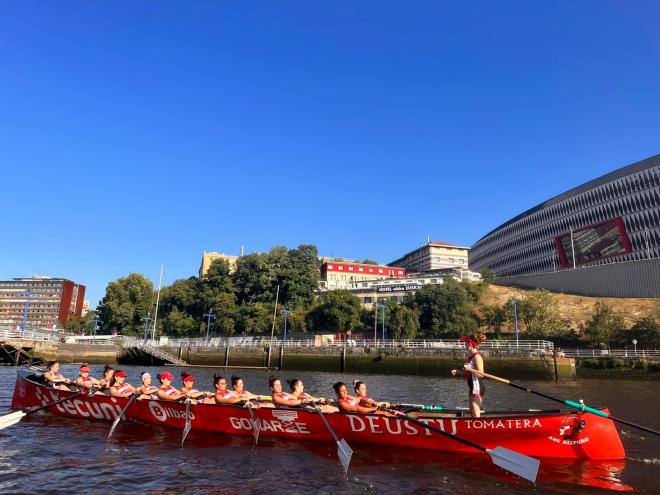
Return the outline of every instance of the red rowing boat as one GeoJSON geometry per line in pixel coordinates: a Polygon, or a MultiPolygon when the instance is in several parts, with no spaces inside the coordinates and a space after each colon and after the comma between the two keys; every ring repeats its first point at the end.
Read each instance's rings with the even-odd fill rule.
{"type": "MultiPolygon", "coordinates": [[[[624,458],[624,450],[617,431],[611,420],[594,415],[576,412],[542,411],[508,412],[486,414],[477,419],[462,417],[461,412],[421,413],[408,413],[417,419],[455,435],[490,448],[501,446],[532,457],[615,460],[624,458]]],[[[191,430],[233,435],[250,436],[257,425],[261,436],[320,441],[333,441],[318,412],[303,409],[265,408],[254,409],[254,420],[247,408],[231,405],[216,405],[198,404],[190,407],[191,430]]],[[[351,442],[453,452],[475,452],[471,447],[432,432],[404,418],[371,414],[345,413],[325,413],[326,418],[339,437],[351,442]]],[[[55,414],[73,418],[112,421],[119,415],[128,399],[98,395],[88,396],[84,395],[46,409],[55,414]]],[[[186,418],[185,404],[158,400],[133,401],[125,414],[127,419],[183,430],[186,418]]],[[[18,371],[12,402],[13,409],[22,409],[45,405],[74,394],[74,392],[55,390],[45,385],[39,376],[23,371],[18,371]]]]}

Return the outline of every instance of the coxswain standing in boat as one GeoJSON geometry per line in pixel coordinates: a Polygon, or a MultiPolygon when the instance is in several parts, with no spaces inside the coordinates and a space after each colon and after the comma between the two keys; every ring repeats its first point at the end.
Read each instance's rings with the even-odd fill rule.
{"type": "Polygon", "coordinates": [[[137,386],[136,392],[141,394],[138,398],[138,400],[147,399],[158,399],[157,391],[158,393],[158,387],[152,385],[152,378],[150,373],[146,372],[142,372],[140,376],[142,384],[138,388],[137,386]]]}
{"type": "Polygon", "coordinates": [[[193,388],[196,378],[192,375],[185,372],[185,371],[181,373],[183,386],[180,390],[181,393],[192,399],[203,400],[208,397],[212,397],[214,395],[209,392],[206,392],[193,388]]]}
{"type": "Polygon", "coordinates": [[[73,382],[59,373],[60,365],[58,361],[49,361],[47,364],[47,371],[43,374],[44,378],[52,388],[61,390],[65,390],[69,391],[70,389],[67,385],[73,384],[73,382]]]}
{"type": "Polygon", "coordinates": [[[74,383],[82,390],[89,390],[97,386],[98,386],[99,381],[93,377],[89,376],[90,369],[87,363],[83,363],[79,369],[79,376],[74,383]]]}
{"type": "Polygon", "coordinates": [[[338,412],[337,408],[328,405],[328,400],[324,398],[318,398],[311,395],[304,391],[304,384],[302,380],[295,378],[297,379],[287,380],[291,390],[291,393],[295,398],[303,400],[305,404],[310,404],[315,407],[321,408],[323,412],[338,412]]]}
{"type": "Polygon", "coordinates": [[[182,393],[175,388],[171,386],[171,383],[174,378],[172,374],[166,371],[157,375],[162,387],[158,388],[157,395],[160,400],[175,401],[186,397],[186,395],[182,393]]]}
{"type": "Polygon", "coordinates": [[[127,374],[123,371],[116,371],[114,374],[114,383],[110,389],[111,396],[116,397],[120,397],[127,398],[135,393],[136,389],[129,384],[125,382],[127,374]]]}
{"type": "Polygon", "coordinates": [[[484,373],[484,362],[482,356],[478,351],[478,347],[480,343],[486,340],[486,336],[482,333],[463,337],[458,340],[464,343],[465,347],[468,352],[468,357],[464,365],[464,370],[453,369],[451,372],[453,377],[466,377],[469,389],[469,399],[471,416],[475,418],[480,417],[481,409],[483,406],[483,399],[486,390],[483,382],[478,375],[467,371],[472,369],[484,373]]]}
{"type": "Polygon", "coordinates": [[[337,404],[340,411],[344,412],[377,413],[378,408],[377,406],[365,407],[360,405],[360,399],[348,395],[348,388],[346,384],[342,382],[338,382],[333,385],[334,390],[337,395],[337,404]]]}
{"type": "Polygon", "coordinates": [[[227,382],[225,378],[217,374],[214,374],[214,379],[213,386],[214,384],[215,394],[211,401],[207,399],[204,403],[229,404],[235,404],[242,401],[234,391],[227,389],[227,382]]]}
{"type": "Polygon", "coordinates": [[[368,396],[366,383],[358,380],[354,380],[353,385],[354,389],[357,395],[357,397],[360,401],[360,405],[364,407],[369,407],[390,408],[391,404],[388,402],[379,402],[374,400],[368,396]]]}

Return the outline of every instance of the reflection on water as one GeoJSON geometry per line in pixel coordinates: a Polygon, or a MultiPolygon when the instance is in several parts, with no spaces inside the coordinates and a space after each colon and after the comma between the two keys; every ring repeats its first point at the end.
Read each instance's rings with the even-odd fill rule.
{"type": "MultiPolygon", "coordinates": [[[[354,453],[348,478],[344,477],[336,457],[336,445],[260,438],[258,447],[254,448],[252,438],[241,438],[191,431],[184,448],[180,448],[181,432],[130,422],[121,422],[111,440],[106,441],[110,423],[64,419],[45,414],[27,417],[18,424],[0,432],[0,493],[62,493],[74,490],[83,493],[147,493],[151,494],[272,493],[435,493],[458,494],[491,493],[530,493],[531,485],[493,466],[488,457],[416,451],[409,449],[367,446],[351,443],[354,453]]],[[[624,427],[621,437],[627,452],[627,460],[612,462],[542,460],[536,493],[602,493],[603,489],[626,491],[632,489],[637,493],[657,493],[660,440],[624,427]]],[[[584,399],[587,404],[610,407],[614,415],[657,429],[660,422],[647,401],[660,393],[660,382],[580,380],[556,384],[549,382],[528,382],[531,386],[565,398],[584,399]]],[[[467,406],[465,381],[422,377],[371,375],[367,377],[370,394],[375,398],[401,402],[441,404],[448,407],[467,406]]],[[[491,382],[486,400],[486,409],[557,408],[558,404],[491,382]]],[[[316,395],[332,396],[331,385],[338,380],[348,382],[360,377],[351,375],[295,373],[305,381],[306,389],[316,395]]],[[[0,411],[8,410],[15,379],[14,368],[0,368],[0,411]]],[[[267,393],[267,373],[241,370],[247,389],[257,393],[267,393]]],[[[198,387],[210,389],[213,370],[197,369],[198,387]]],[[[143,368],[130,368],[128,381],[136,383],[143,368]]],[[[63,365],[63,373],[75,376],[77,367],[63,365]]],[[[283,373],[281,378],[294,378],[294,373],[283,373]]]]}

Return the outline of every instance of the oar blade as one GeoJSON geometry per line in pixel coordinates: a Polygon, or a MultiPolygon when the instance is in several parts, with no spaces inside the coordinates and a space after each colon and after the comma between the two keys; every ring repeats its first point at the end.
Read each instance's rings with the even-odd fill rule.
{"type": "Polygon", "coordinates": [[[0,417],[0,430],[6,428],[15,424],[19,422],[26,414],[22,411],[17,411],[0,417]]]}
{"type": "Polygon", "coordinates": [[[486,451],[491,457],[494,464],[521,477],[535,483],[540,463],[538,459],[524,455],[514,451],[499,446],[494,449],[486,449],[486,451]]]}
{"type": "Polygon", "coordinates": [[[186,438],[191,428],[190,404],[190,402],[189,401],[186,402],[185,413],[185,424],[182,436],[181,445],[182,448],[183,446],[186,438]]]}
{"type": "Polygon", "coordinates": [[[122,417],[122,415],[119,415],[114,421],[109,432],[107,439],[110,439],[112,436],[115,430],[115,429],[122,417]]]}
{"type": "Polygon", "coordinates": [[[344,469],[346,475],[347,475],[353,451],[346,441],[342,439],[337,442],[338,449],[337,453],[342,466],[344,469]]]}

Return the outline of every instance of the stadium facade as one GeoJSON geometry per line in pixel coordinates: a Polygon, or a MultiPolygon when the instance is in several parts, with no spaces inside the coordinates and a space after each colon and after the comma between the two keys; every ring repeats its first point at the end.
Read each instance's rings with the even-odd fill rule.
{"type": "Polygon", "coordinates": [[[508,221],[487,234],[472,247],[469,256],[470,270],[492,269],[497,275],[496,283],[529,288],[543,287],[554,291],[595,296],[624,297],[660,297],[660,154],[622,168],[586,183],[546,201],[508,221]]]}

